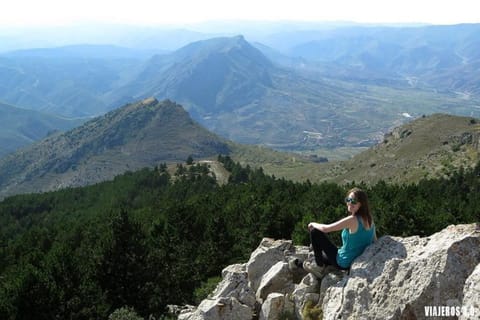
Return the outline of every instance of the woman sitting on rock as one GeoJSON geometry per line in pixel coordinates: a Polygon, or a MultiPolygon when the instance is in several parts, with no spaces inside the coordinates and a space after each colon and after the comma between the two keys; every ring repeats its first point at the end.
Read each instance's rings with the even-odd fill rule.
{"type": "Polygon", "coordinates": [[[308,228],[314,253],[314,260],[301,263],[297,260],[293,263],[318,277],[323,277],[326,266],[332,266],[338,269],[345,270],[349,269],[354,259],[361,255],[366,247],[376,240],[376,234],[375,227],[369,207],[367,194],[362,190],[358,188],[354,188],[347,193],[345,200],[349,216],[331,224],[323,224],[312,222],[308,224],[308,228]],[[342,230],[342,248],[337,248],[328,238],[326,233],[342,230]]]}

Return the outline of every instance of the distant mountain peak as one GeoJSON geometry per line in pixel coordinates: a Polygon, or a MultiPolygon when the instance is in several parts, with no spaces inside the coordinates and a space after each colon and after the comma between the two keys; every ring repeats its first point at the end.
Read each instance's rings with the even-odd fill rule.
{"type": "Polygon", "coordinates": [[[158,100],[157,99],[153,97],[148,97],[150,98],[147,98],[141,101],[140,104],[143,105],[147,106],[149,105],[158,104],[158,100]]]}
{"type": "Polygon", "coordinates": [[[272,63],[263,54],[263,53],[248,42],[245,39],[243,35],[238,35],[231,37],[221,37],[198,41],[189,44],[177,50],[174,54],[175,55],[185,59],[205,58],[212,54],[225,53],[233,52],[237,50],[243,51],[246,56],[261,65],[271,67],[272,63]]]}
{"type": "Polygon", "coordinates": [[[267,88],[272,87],[272,73],[275,67],[259,50],[246,41],[244,37],[240,35],[233,37],[222,37],[199,41],[187,45],[169,55],[156,56],[149,61],[132,86],[127,88],[122,88],[122,94],[129,92],[134,97],[141,90],[144,96],[154,96],[163,99],[172,99],[185,105],[195,116],[199,114],[203,116],[210,113],[231,110],[241,106],[249,104],[259,99],[267,88]]]}
{"type": "Polygon", "coordinates": [[[236,35],[238,36],[223,38],[218,38],[218,40],[223,40],[220,44],[224,43],[223,44],[226,51],[227,51],[234,48],[240,48],[242,49],[249,48],[247,49],[254,48],[250,43],[246,41],[243,35],[236,35]]]}
{"type": "Polygon", "coordinates": [[[125,106],[125,109],[127,109],[131,111],[133,111],[136,109],[147,107],[155,107],[155,106],[160,104],[160,103],[156,98],[152,97],[149,97],[135,103],[132,103],[125,106]]]}

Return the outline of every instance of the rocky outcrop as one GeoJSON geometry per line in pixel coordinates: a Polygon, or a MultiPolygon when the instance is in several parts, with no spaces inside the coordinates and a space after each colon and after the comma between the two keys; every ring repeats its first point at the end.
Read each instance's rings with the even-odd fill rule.
{"type": "Polygon", "coordinates": [[[385,236],[369,247],[353,264],[349,273],[332,271],[320,279],[300,269],[291,270],[288,266],[289,259],[295,258],[306,259],[309,253],[308,247],[294,246],[291,241],[264,239],[253,253],[247,263],[230,266],[223,270],[223,278],[214,292],[195,309],[179,315],[179,319],[188,320],[213,319],[334,319],[422,319],[429,315],[438,315],[446,312],[460,319],[480,319],[480,224],[450,226],[428,237],[413,236],[405,238],[385,236]]]}
{"type": "Polygon", "coordinates": [[[322,308],[327,319],[348,318],[357,318],[361,316],[370,319],[420,319],[425,317],[425,307],[434,306],[450,306],[461,307],[464,294],[464,288],[466,281],[480,263],[480,231],[476,225],[461,225],[449,227],[429,237],[421,238],[416,236],[406,238],[384,237],[377,243],[366,250],[363,255],[356,260],[351,269],[350,275],[328,289],[322,304],[322,308]]]}

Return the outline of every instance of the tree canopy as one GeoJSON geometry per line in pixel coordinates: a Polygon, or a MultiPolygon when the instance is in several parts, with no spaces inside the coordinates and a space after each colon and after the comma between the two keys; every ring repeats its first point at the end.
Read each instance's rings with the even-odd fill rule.
{"type": "MultiPolygon", "coordinates": [[[[194,303],[200,288],[229,264],[246,261],[263,237],[293,239],[296,244],[308,244],[307,223],[313,221],[329,223],[347,215],[343,201],[346,191],[355,185],[365,189],[369,197],[379,237],[386,234],[398,236],[429,235],[451,224],[479,222],[480,212],[480,164],[473,169],[459,170],[447,178],[423,181],[409,185],[393,185],[382,182],[370,186],[360,183],[342,186],[328,183],[293,182],[266,175],[261,168],[243,167],[225,155],[217,158],[231,174],[227,185],[218,185],[207,164],[179,164],[173,177],[169,174],[164,163],[155,168],[126,173],[110,181],[82,188],[73,188],[41,194],[18,195],[0,201],[0,313],[4,319],[78,319],[107,318],[117,310],[130,310],[142,317],[154,316],[158,319],[164,316],[167,304],[194,303]]],[[[340,234],[332,234],[333,240],[340,245],[340,234]]]]}

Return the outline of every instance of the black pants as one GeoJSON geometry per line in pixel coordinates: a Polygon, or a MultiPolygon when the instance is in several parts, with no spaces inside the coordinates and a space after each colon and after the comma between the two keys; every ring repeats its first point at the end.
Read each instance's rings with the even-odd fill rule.
{"type": "Polygon", "coordinates": [[[316,263],[320,266],[323,265],[331,265],[339,269],[344,270],[348,270],[348,268],[344,268],[338,265],[336,260],[338,249],[328,238],[326,234],[321,231],[317,229],[313,229],[310,233],[310,238],[314,253],[316,263]]]}

